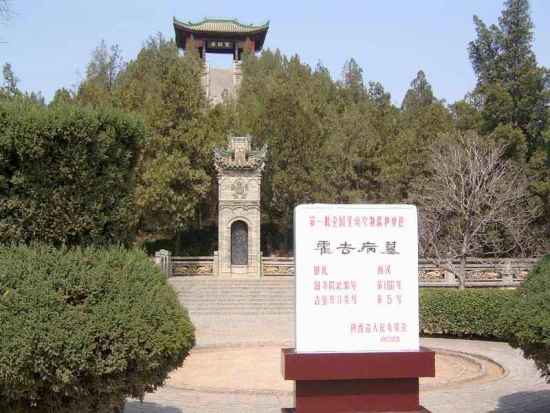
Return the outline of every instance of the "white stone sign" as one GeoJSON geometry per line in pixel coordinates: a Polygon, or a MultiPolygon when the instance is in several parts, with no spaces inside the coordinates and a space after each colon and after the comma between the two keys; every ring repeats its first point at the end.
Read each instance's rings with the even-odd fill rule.
{"type": "Polygon", "coordinates": [[[418,284],[418,236],[416,207],[411,205],[334,205],[313,204],[298,206],[295,210],[294,223],[295,231],[296,283],[296,352],[371,352],[416,351],[419,347],[418,284]]]}

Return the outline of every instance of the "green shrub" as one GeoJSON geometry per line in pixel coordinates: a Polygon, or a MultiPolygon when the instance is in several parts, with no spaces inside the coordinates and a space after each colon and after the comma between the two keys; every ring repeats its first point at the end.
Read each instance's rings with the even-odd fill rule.
{"type": "Polygon", "coordinates": [[[533,360],[544,378],[550,383],[550,255],[546,255],[532,270],[520,289],[514,303],[510,307],[509,316],[511,320],[510,337],[510,345],[521,348],[526,358],[533,360]]]}
{"type": "Polygon", "coordinates": [[[446,289],[420,289],[420,329],[423,334],[440,334],[461,337],[474,337],[492,339],[504,339],[508,330],[508,319],[505,312],[515,294],[515,290],[489,289],[468,289],[464,290],[446,289]]]}
{"type": "Polygon", "coordinates": [[[0,249],[0,411],[14,413],[103,413],[120,412],[126,397],[140,397],[161,385],[170,371],[181,365],[194,343],[193,327],[164,276],[142,251],[118,248],[104,249],[57,249],[47,246],[14,246],[0,249]]]}
{"type": "Polygon", "coordinates": [[[21,242],[38,241],[60,245],[85,245],[127,242],[133,233],[129,230],[131,220],[135,169],[139,147],[145,133],[141,122],[128,115],[111,109],[95,110],[60,104],[49,108],[34,104],[27,99],[20,98],[7,101],[0,101],[0,242],[21,242]]]}

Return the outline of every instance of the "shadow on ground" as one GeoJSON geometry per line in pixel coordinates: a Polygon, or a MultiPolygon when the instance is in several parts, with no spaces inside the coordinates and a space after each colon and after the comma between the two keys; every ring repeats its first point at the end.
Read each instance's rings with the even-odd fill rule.
{"type": "Polygon", "coordinates": [[[179,408],[167,406],[162,406],[158,404],[145,402],[142,403],[138,401],[133,401],[126,403],[124,413],[185,413],[179,408]]]}
{"type": "Polygon", "coordinates": [[[501,397],[498,401],[497,409],[493,410],[492,413],[513,413],[517,412],[526,413],[546,413],[550,412],[550,390],[545,391],[527,392],[519,392],[501,397]]]}

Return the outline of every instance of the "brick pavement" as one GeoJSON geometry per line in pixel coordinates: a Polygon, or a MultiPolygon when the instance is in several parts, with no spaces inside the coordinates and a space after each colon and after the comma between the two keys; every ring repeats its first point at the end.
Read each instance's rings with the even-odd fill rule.
{"type": "MultiPolygon", "coordinates": [[[[477,341],[428,338],[422,340],[422,345],[429,347],[473,354],[489,358],[502,366],[506,371],[505,376],[494,381],[466,383],[421,391],[421,402],[434,413],[466,412],[471,413],[550,413],[550,386],[541,379],[533,363],[524,359],[519,350],[514,350],[505,343],[477,341]]],[[[282,311],[282,315],[257,313],[257,314],[239,315],[239,308],[226,312],[195,310],[191,305],[190,316],[197,329],[197,346],[204,348],[221,346],[274,345],[289,346],[294,340],[294,319],[290,311],[282,311]]],[[[262,392],[258,394],[239,392],[214,392],[183,390],[167,385],[153,394],[147,395],[143,404],[138,401],[129,401],[125,413],[281,413],[281,408],[293,406],[292,396],[283,392],[262,392]]]]}
{"type": "MultiPolygon", "coordinates": [[[[485,356],[495,361],[506,369],[505,377],[488,383],[460,384],[449,388],[428,390],[421,393],[421,402],[435,413],[459,412],[482,413],[488,412],[501,413],[550,413],[550,386],[541,380],[532,362],[523,359],[520,351],[512,349],[506,343],[462,340],[438,339],[429,338],[422,340],[422,344],[429,347],[452,350],[485,356]]],[[[285,394],[258,394],[199,392],[182,390],[169,386],[165,386],[153,394],[147,396],[143,404],[136,401],[130,401],[124,413],[280,413],[280,408],[292,406],[292,398],[285,394]]],[[[205,347],[259,343],[290,343],[293,338],[292,320],[288,317],[267,316],[259,317],[247,316],[195,318],[199,346],[205,347]]]]}

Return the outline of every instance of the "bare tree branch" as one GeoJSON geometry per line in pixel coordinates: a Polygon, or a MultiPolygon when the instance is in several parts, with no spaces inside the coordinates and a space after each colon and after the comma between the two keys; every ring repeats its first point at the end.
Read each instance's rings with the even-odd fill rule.
{"type": "Polygon", "coordinates": [[[414,183],[412,199],[419,205],[421,214],[421,250],[424,256],[456,275],[463,288],[465,280],[465,267],[466,259],[475,255],[488,256],[503,256],[512,252],[520,254],[528,253],[536,248],[537,238],[531,231],[530,225],[541,212],[530,200],[527,178],[518,167],[503,157],[506,148],[472,133],[464,135],[456,134],[443,137],[432,146],[429,164],[432,173],[430,177],[421,179],[414,183]],[[460,262],[458,268],[452,261],[460,262]]]}

